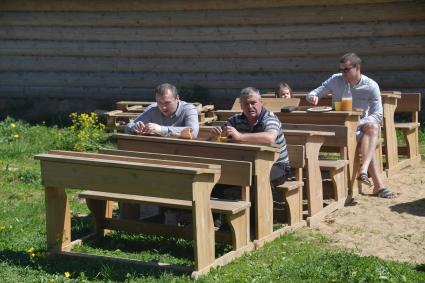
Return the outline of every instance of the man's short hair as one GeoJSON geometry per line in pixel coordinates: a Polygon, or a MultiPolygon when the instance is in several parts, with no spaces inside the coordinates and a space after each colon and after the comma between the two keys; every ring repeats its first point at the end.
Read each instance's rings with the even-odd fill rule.
{"type": "Polygon", "coordinates": [[[173,95],[174,98],[177,98],[178,94],[177,88],[173,85],[168,83],[158,85],[155,89],[155,96],[157,96],[164,95],[169,89],[173,95]]]}
{"type": "Polygon", "coordinates": [[[362,62],[361,58],[356,54],[354,53],[348,53],[346,54],[345,54],[340,58],[339,63],[347,63],[345,62],[350,61],[353,66],[357,66],[357,65],[361,66],[362,62]]]}
{"type": "Polygon", "coordinates": [[[240,94],[240,98],[248,96],[257,96],[258,98],[262,98],[261,97],[259,90],[253,87],[247,87],[243,89],[242,89],[240,94]]]}

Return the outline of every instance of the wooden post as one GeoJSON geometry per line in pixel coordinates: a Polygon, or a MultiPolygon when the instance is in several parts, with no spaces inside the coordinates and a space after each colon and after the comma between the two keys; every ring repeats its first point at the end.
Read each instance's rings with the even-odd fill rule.
{"type": "Polygon", "coordinates": [[[215,242],[214,227],[210,204],[210,196],[214,184],[206,182],[194,182],[192,187],[193,199],[193,208],[192,212],[194,228],[193,230],[195,243],[195,270],[200,270],[210,265],[215,259],[215,242]]]}
{"type": "Polygon", "coordinates": [[[64,189],[60,188],[46,187],[45,190],[46,219],[47,247],[50,252],[53,253],[64,251],[64,247],[69,245],[71,241],[71,232],[70,211],[66,193],[64,189]]]}

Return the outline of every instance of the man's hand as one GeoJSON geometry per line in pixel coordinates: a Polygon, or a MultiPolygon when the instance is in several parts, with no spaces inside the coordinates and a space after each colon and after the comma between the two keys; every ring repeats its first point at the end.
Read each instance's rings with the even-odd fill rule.
{"type": "Polygon", "coordinates": [[[241,141],[242,135],[239,131],[235,130],[237,129],[231,126],[226,126],[224,129],[224,131],[227,137],[229,137],[236,141],[241,141]]]}
{"type": "Polygon", "coordinates": [[[318,103],[318,97],[315,95],[307,95],[306,98],[307,102],[312,103],[310,104],[317,105],[318,103]]]}
{"type": "Polygon", "coordinates": [[[210,137],[212,140],[216,140],[219,136],[220,137],[223,132],[223,130],[219,127],[215,127],[211,129],[210,133],[210,137]]]}
{"type": "Polygon", "coordinates": [[[135,134],[140,135],[142,135],[145,129],[145,126],[143,122],[140,121],[135,123],[132,129],[133,130],[135,134]]]}
{"type": "Polygon", "coordinates": [[[144,130],[143,130],[142,134],[153,135],[160,135],[161,133],[161,126],[155,123],[147,123],[145,126],[144,130]]]}

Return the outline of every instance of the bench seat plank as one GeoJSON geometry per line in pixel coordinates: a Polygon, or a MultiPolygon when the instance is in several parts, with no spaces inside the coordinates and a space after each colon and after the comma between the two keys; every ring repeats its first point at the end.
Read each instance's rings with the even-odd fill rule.
{"type": "Polygon", "coordinates": [[[420,125],[420,123],[410,122],[406,123],[396,123],[394,124],[396,129],[405,129],[410,130],[417,129],[420,125]]]}
{"type": "MultiPolygon", "coordinates": [[[[134,195],[114,193],[110,193],[95,191],[91,191],[87,190],[80,193],[79,196],[81,198],[116,201],[120,203],[120,201],[132,203],[154,204],[166,207],[175,208],[192,209],[192,201],[153,197],[134,195]]],[[[225,214],[236,214],[241,211],[245,210],[246,208],[250,207],[250,202],[242,201],[237,201],[215,200],[214,199],[210,201],[211,208],[213,212],[225,214]]]]}
{"type": "Polygon", "coordinates": [[[326,170],[339,170],[337,169],[344,168],[348,163],[348,161],[346,160],[319,160],[319,164],[321,169],[326,170]]]}

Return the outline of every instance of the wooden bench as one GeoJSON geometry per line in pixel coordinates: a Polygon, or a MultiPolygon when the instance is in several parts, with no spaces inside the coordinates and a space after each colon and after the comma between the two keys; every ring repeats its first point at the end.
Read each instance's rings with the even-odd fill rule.
{"type": "MultiPolygon", "coordinates": [[[[295,170],[295,179],[297,180],[287,181],[278,187],[277,189],[283,192],[285,197],[285,202],[287,206],[288,216],[288,225],[295,225],[299,223],[302,219],[302,213],[299,201],[298,202],[294,196],[298,196],[301,194],[304,183],[302,180],[302,170],[305,166],[305,147],[301,145],[287,145],[289,157],[291,163],[291,167],[295,170]]],[[[207,139],[211,130],[214,126],[200,126],[198,138],[203,139],[207,139]]]]}
{"type": "Polygon", "coordinates": [[[276,187],[276,190],[281,191],[284,195],[284,200],[283,200],[286,204],[286,208],[288,212],[288,224],[291,226],[300,223],[303,219],[302,196],[302,189],[304,185],[303,179],[303,175],[302,171],[305,166],[305,147],[301,145],[287,145],[288,153],[290,162],[295,174],[295,180],[288,180],[283,184],[276,187]]]}
{"type": "MultiPolygon", "coordinates": [[[[109,229],[116,229],[128,231],[187,237],[195,240],[195,268],[191,270],[192,277],[196,277],[207,272],[213,267],[225,264],[245,252],[252,249],[247,237],[249,202],[212,202],[210,198],[211,190],[220,178],[220,165],[211,164],[142,158],[125,156],[57,151],[52,151],[50,154],[38,154],[35,158],[41,161],[42,177],[46,195],[46,216],[48,249],[53,253],[71,254],[81,256],[85,255],[71,252],[71,247],[82,240],[70,241],[70,215],[65,188],[74,188],[89,189],[93,192],[85,192],[92,197],[88,204],[96,215],[97,231],[102,236],[109,229]],[[193,228],[185,231],[179,230],[166,225],[147,223],[115,219],[111,218],[112,211],[110,201],[100,197],[101,193],[106,198],[110,197],[131,199],[136,197],[136,201],[155,203],[161,202],[168,204],[173,203],[177,206],[191,207],[193,218],[193,228]],[[222,211],[231,215],[232,228],[236,230],[235,245],[239,248],[215,260],[215,237],[211,210],[213,205],[217,211],[222,211]]],[[[157,264],[158,268],[163,265],[157,264]]],[[[152,267],[152,263],[147,264],[152,267]]]]}
{"type": "MultiPolygon", "coordinates": [[[[320,151],[322,152],[335,153],[339,153],[339,160],[348,160],[349,158],[347,145],[348,143],[348,138],[350,134],[347,127],[339,125],[327,125],[305,124],[300,124],[284,123],[282,128],[289,130],[301,130],[324,131],[330,131],[335,133],[335,137],[327,137],[320,151]]],[[[378,144],[375,150],[375,155],[377,159],[379,171],[382,178],[386,178],[386,175],[384,171],[382,159],[382,140],[380,139],[378,144]]],[[[350,202],[352,197],[356,196],[357,192],[362,190],[362,185],[359,181],[357,184],[357,190],[354,190],[347,195],[346,196],[346,202],[350,202]]],[[[354,160],[352,169],[356,177],[360,164],[360,158],[354,160]]],[[[345,167],[344,172],[344,177],[347,183],[349,183],[348,176],[348,169],[350,168],[345,167]]],[[[356,149],[358,156],[358,149],[356,149]]]]}
{"type": "MultiPolygon", "coordinates": [[[[249,201],[250,179],[252,170],[251,162],[240,161],[186,156],[178,155],[141,152],[102,149],[99,153],[106,154],[120,155],[167,160],[173,160],[221,165],[222,173],[218,183],[242,187],[242,201],[249,201]]],[[[303,181],[302,183],[302,169],[305,165],[305,150],[303,146],[288,145],[288,152],[292,166],[295,170],[295,174],[296,180],[286,182],[278,188],[284,193],[284,201],[286,205],[288,214],[288,225],[295,226],[299,224],[302,220],[301,202],[303,181]]]]}
{"type": "MultiPolygon", "coordinates": [[[[78,197],[86,199],[88,207],[95,217],[96,221],[96,232],[99,236],[106,233],[102,232],[106,229],[114,227],[114,221],[107,221],[112,219],[112,211],[108,210],[110,215],[106,217],[103,213],[99,213],[98,206],[105,201],[123,202],[128,203],[154,205],[164,207],[188,210],[192,210],[192,201],[142,196],[116,193],[108,193],[88,190],[80,193],[78,197]],[[107,223],[113,223],[110,225],[107,223]]],[[[233,250],[236,251],[246,246],[249,240],[247,230],[249,226],[248,216],[247,212],[251,203],[244,201],[234,201],[211,199],[210,204],[212,212],[226,215],[227,220],[232,233],[232,242],[233,250]]],[[[185,233],[178,233],[172,230],[179,229],[177,226],[168,230],[163,227],[154,233],[157,235],[169,236],[173,235],[188,239],[192,237],[185,237],[185,233]]],[[[121,230],[133,232],[138,223],[131,228],[120,226],[121,230]]],[[[220,238],[221,242],[228,242],[228,240],[222,233],[220,238]]],[[[152,234],[152,227],[147,230],[142,232],[152,234]]],[[[158,223],[154,226],[161,227],[162,225],[158,223]]],[[[143,227],[147,225],[139,225],[143,227]]]]}
{"type": "Polygon", "coordinates": [[[342,208],[346,203],[351,201],[351,199],[346,199],[349,197],[348,193],[348,189],[345,174],[345,169],[348,164],[348,160],[319,160],[319,163],[321,171],[326,171],[328,172],[333,184],[333,191],[335,200],[342,208]]]}
{"type": "Polygon", "coordinates": [[[401,130],[403,133],[406,145],[404,146],[398,146],[398,154],[401,155],[407,156],[407,159],[399,162],[400,169],[409,166],[416,164],[420,162],[421,158],[419,150],[419,117],[419,113],[421,109],[421,93],[401,93],[401,100],[397,101],[396,113],[408,113],[410,121],[408,122],[401,122],[395,123],[395,128],[401,130]]]}

